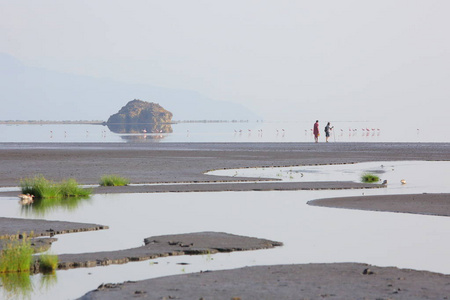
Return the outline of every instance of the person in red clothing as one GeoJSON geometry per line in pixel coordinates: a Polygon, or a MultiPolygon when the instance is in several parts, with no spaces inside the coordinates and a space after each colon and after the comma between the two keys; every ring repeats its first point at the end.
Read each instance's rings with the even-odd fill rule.
{"type": "Polygon", "coordinates": [[[319,129],[319,122],[317,119],[315,123],[314,122],[313,133],[315,138],[315,142],[318,143],[318,138],[320,134],[319,129]]]}

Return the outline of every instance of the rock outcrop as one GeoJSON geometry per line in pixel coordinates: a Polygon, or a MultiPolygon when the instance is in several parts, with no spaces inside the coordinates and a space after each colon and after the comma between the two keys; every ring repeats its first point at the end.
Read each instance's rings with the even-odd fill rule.
{"type": "Polygon", "coordinates": [[[158,104],[135,99],[129,102],[123,107],[122,107],[118,113],[111,115],[107,122],[109,124],[121,124],[125,123],[132,124],[146,124],[167,123],[171,123],[172,119],[172,113],[166,110],[158,104]]]}
{"type": "Polygon", "coordinates": [[[172,121],[172,113],[168,111],[158,104],[135,99],[129,102],[123,107],[119,111],[118,113],[111,115],[106,123],[111,131],[118,133],[140,133],[144,132],[155,133],[168,133],[173,131],[170,124],[172,121]]]}

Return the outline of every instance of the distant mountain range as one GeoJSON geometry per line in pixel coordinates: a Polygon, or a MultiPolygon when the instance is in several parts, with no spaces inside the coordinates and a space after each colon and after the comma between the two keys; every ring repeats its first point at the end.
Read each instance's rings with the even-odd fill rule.
{"type": "Polygon", "coordinates": [[[110,115],[116,112],[130,100],[137,99],[158,103],[173,113],[173,120],[253,120],[261,118],[245,107],[236,103],[214,100],[206,97],[197,92],[188,90],[164,88],[148,85],[123,83],[112,80],[62,73],[48,70],[41,68],[28,67],[12,56],[0,53],[0,100],[2,104],[0,108],[0,120],[107,120],[110,115]]]}

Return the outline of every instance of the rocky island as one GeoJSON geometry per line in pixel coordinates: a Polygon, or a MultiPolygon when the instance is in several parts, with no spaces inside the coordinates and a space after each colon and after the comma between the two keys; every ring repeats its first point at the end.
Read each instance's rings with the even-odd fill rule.
{"type": "Polygon", "coordinates": [[[137,99],[130,101],[115,114],[111,115],[106,123],[110,130],[117,133],[139,133],[146,132],[168,133],[172,132],[171,124],[172,120],[172,113],[156,103],[148,102],[137,99]]]}

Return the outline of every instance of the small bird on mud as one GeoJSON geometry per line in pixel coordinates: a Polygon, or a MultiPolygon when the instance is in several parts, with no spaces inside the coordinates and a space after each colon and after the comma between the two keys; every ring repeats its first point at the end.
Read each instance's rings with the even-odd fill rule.
{"type": "Polygon", "coordinates": [[[406,180],[403,179],[400,181],[402,185],[406,184],[406,180]]]}
{"type": "Polygon", "coordinates": [[[26,194],[20,194],[18,197],[20,198],[19,203],[19,204],[24,205],[28,205],[33,203],[34,201],[34,195],[26,194]]]}

